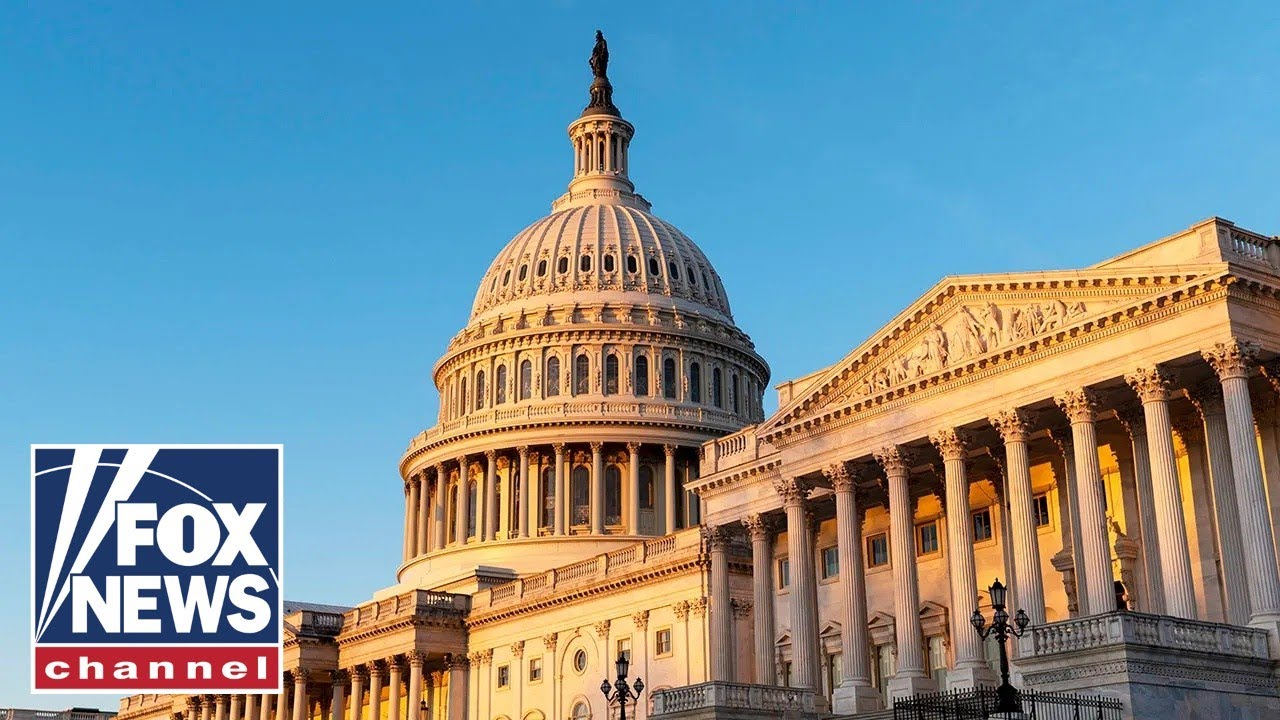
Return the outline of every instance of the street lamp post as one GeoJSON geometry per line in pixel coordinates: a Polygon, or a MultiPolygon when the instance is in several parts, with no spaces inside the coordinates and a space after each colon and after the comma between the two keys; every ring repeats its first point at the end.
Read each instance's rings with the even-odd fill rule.
{"type": "Polygon", "coordinates": [[[419,712],[419,720],[426,720],[430,717],[428,704],[426,700],[422,700],[420,703],[419,712]]]}
{"type": "Polygon", "coordinates": [[[994,616],[989,627],[979,610],[975,609],[971,617],[971,623],[983,640],[994,634],[999,647],[1001,683],[997,690],[997,713],[1006,713],[1021,712],[1019,693],[1009,682],[1009,666],[1006,642],[1010,636],[1021,637],[1030,621],[1024,610],[1018,609],[1013,619],[1013,624],[1009,623],[1009,615],[1006,608],[1006,599],[1007,589],[998,579],[988,588],[994,616]]]}
{"type": "Polygon", "coordinates": [[[643,682],[640,678],[636,679],[633,686],[628,686],[627,678],[629,666],[629,659],[625,653],[620,653],[615,663],[617,678],[612,685],[608,679],[603,680],[600,687],[608,703],[616,700],[619,704],[620,713],[619,720],[626,720],[626,704],[629,699],[639,699],[640,695],[644,688],[643,682]]]}

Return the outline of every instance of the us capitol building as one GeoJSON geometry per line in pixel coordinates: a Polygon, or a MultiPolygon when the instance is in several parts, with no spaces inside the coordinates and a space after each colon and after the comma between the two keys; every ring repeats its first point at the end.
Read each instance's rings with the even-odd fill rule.
{"type": "Polygon", "coordinates": [[[1024,689],[1102,693],[1122,700],[1126,717],[1280,717],[1280,575],[1275,542],[1280,506],[1280,241],[1215,218],[1084,269],[946,277],[834,364],[777,385],[779,410],[767,417],[762,410],[770,369],[733,317],[722,279],[694,241],[653,213],[628,176],[633,127],[613,104],[605,44],[598,37],[588,107],[568,127],[574,171],[566,193],[502,249],[482,277],[469,320],[432,369],[441,409],[434,425],[412,439],[398,466],[404,487],[403,559],[393,585],[356,607],[287,604],[284,695],[133,696],[122,701],[118,720],[603,720],[617,716],[598,688],[621,653],[647,686],[629,717],[732,718],[884,714],[897,697],[997,683],[995,641],[983,642],[969,622],[974,609],[992,614],[988,586],[999,577],[1031,625],[1011,649],[1015,681],[1024,689]]]}

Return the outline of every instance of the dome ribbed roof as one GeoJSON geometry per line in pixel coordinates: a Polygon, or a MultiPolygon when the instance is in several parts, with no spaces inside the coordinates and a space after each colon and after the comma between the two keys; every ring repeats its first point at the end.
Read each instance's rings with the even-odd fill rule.
{"type": "Polygon", "coordinates": [[[509,315],[551,304],[600,302],[683,307],[732,324],[728,299],[719,277],[701,250],[677,228],[652,214],[630,204],[580,204],[546,216],[524,229],[499,253],[484,276],[474,302],[471,321],[497,315],[509,315]]]}

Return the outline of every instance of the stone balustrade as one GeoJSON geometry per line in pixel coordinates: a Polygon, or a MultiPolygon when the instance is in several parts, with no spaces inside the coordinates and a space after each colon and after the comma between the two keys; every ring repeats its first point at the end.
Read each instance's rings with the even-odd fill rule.
{"type": "Polygon", "coordinates": [[[701,475],[706,475],[731,469],[741,465],[749,465],[762,457],[777,452],[772,446],[763,443],[757,434],[758,426],[753,425],[714,441],[705,446],[706,450],[701,467],[701,475]]]}
{"type": "Polygon", "coordinates": [[[522,603],[541,596],[563,594],[567,588],[599,581],[607,574],[638,570],[650,565],[669,562],[685,555],[694,555],[701,551],[701,536],[698,528],[691,528],[670,535],[649,540],[614,551],[594,556],[575,563],[495,586],[476,595],[475,604],[476,608],[493,608],[522,603]]]}
{"type": "Polygon", "coordinates": [[[342,618],[345,627],[352,628],[385,621],[392,618],[415,614],[428,613],[456,616],[459,622],[464,618],[470,607],[470,596],[435,591],[413,590],[405,593],[360,605],[347,612],[342,618]]]}
{"type": "Polygon", "coordinates": [[[1032,628],[1020,641],[1020,651],[1024,656],[1041,657],[1070,652],[1128,644],[1196,651],[1253,659],[1269,658],[1267,634],[1264,630],[1163,616],[1126,612],[1116,612],[1066,620],[1032,628]]]}
{"type": "Polygon", "coordinates": [[[651,696],[653,716],[710,709],[742,709],[778,713],[792,712],[811,713],[815,711],[815,695],[814,690],[716,681],[700,684],[654,691],[651,696]]]}

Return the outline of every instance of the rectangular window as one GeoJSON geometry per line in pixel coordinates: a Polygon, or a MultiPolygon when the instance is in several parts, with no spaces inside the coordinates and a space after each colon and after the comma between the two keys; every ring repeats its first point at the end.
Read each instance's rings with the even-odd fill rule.
{"type": "Polygon", "coordinates": [[[889,564],[890,560],[888,543],[886,534],[882,533],[868,537],[866,541],[867,547],[867,561],[868,567],[877,567],[889,564]]]}
{"type": "Polygon", "coordinates": [[[842,678],[842,653],[828,654],[827,672],[825,679],[825,692],[829,701],[833,691],[840,683],[842,678]]]}
{"type": "Polygon", "coordinates": [[[973,541],[978,542],[989,540],[993,537],[991,512],[988,508],[972,513],[973,541]]]}
{"type": "Polygon", "coordinates": [[[792,666],[791,662],[784,662],[781,665],[781,683],[783,687],[791,687],[791,672],[792,666]]]}
{"type": "Polygon", "coordinates": [[[510,682],[510,678],[509,665],[502,665],[497,668],[497,684],[498,688],[505,688],[509,686],[510,682]]]}
{"type": "Polygon", "coordinates": [[[655,655],[659,657],[667,656],[672,654],[672,634],[670,628],[664,628],[655,631],[655,655]]]}
{"type": "Polygon", "coordinates": [[[528,678],[529,682],[539,682],[542,678],[542,658],[531,658],[529,662],[528,671],[528,678]]]}
{"type": "Polygon", "coordinates": [[[631,659],[631,639],[629,638],[621,638],[616,641],[616,650],[613,658],[625,657],[629,663],[631,659]]]}
{"type": "Polygon", "coordinates": [[[789,562],[788,558],[784,557],[777,560],[777,586],[780,591],[788,588],[790,583],[789,568],[789,562]]]}
{"type": "Polygon", "coordinates": [[[946,687],[947,673],[947,663],[946,648],[943,636],[935,636],[927,637],[927,647],[928,671],[938,687],[946,687]]]}
{"type": "Polygon", "coordinates": [[[1047,494],[1041,494],[1033,497],[1032,501],[1034,518],[1037,527],[1046,527],[1050,525],[1050,517],[1048,497],[1047,494]]]}
{"type": "Polygon", "coordinates": [[[821,549],[822,569],[822,579],[829,579],[837,577],[839,573],[838,551],[836,547],[829,547],[821,549]]]}
{"type": "Polygon", "coordinates": [[[916,532],[917,556],[921,556],[938,552],[939,550],[938,527],[936,521],[917,526],[916,532]]]}

